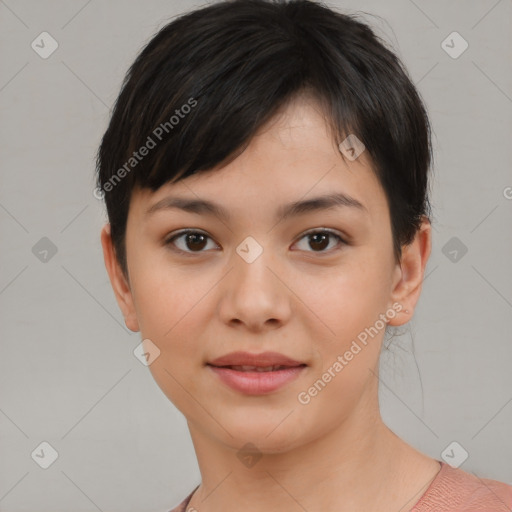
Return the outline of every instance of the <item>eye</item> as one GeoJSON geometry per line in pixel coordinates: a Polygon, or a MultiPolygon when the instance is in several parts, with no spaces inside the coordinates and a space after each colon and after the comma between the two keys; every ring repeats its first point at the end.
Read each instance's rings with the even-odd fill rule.
{"type": "Polygon", "coordinates": [[[165,241],[165,245],[173,245],[177,247],[178,252],[182,252],[190,254],[196,252],[204,252],[201,250],[205,247],[207,238],[211,240],[209,236],[202,232],[193,230],[185,230],[169,238],[165,241]],[[181,247],[174,242],[181,239],[182,241],[181,247]],[[188,248],[193,250],[187,250],[188,248]]]}
{"type": "Polygon", "coordinates": [[[339,235],[332,231],[327,229],[318,229],[309,232],[303,235],[301,239],[309,238],[309,241],[305,242],[311,247],[315,249],[312,251],[308,251],[305,249],[308,252],[330,252],[324,250],[329,244],[329,237],[332,240],[333,237],[338,240],[338,249],[341,244],[347,244],[339,235]]]}
{"type": "MultiPolygon", "coordinates": [[[[172,249],[186,254],[199,253],[204,252],[203,250],[207,245],[207,240],[213,240],[207,235],[201,231],[191,230],[185,230],[173,235],[165,241],[165,245],[174,246],[172,249]],[[181,240],[181,246],[176,242],[181,240]]],[[[300,240],[309,238],[308,245],[315,250],[312,251],[302,248],[308,252],[330,252],[325,250],[329,245],[329,240],[335,238],[338,242],[338,249],[341,244],[346,244],[342,237],[328,229],[318,229],[305,233],[300,240]]]]}

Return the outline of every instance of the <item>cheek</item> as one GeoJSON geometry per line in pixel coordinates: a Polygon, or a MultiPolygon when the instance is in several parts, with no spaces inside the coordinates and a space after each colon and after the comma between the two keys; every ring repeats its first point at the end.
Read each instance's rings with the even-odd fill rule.
{"type": "Polygon", "coordinates": [[[350,337],[355,336],[362,330],[374,323],[386,302],[386,291],[385,280],[382,279],[383,265],[376,260],[369,251],[361,251],[354,251],[354,258],[348,257],[338,265],[314,276],[301,277],[295,281],[297,294],[310,309],[309,316],[317,319],[317,330],[321,328],[333,343],[347,341],[350,337]]]}
{"type": "Polygon", "coordinates": [[[194,315],[195,308],[207,290],[209,279],[204,277],[199,280],[196,275],[191,280],[191,273],[171,262],[165,253],[165,249],[155,249],[137,253],[133,259],[132,294],[142,336],[150,338],[154,337],[164,344],[175,339],[179,334],[180,323],[190,315],[194,315]]]}
{"type": "Polygon", "coordinates": [[[140,329],[141,339],[150,339],[160,351],[159,355],[149,367],[154,379],[169,399],[181,410],[181,405],[190,402],[190,394],[197,395],[196,382],[192,373],[200,370],[202,363],[201,336],[201,332],[208,332],[205,323],[208,318],[206,295],[215,282],[205,278],[191,284],[190,273],[186,275],[175,270],[171,273],[164,267],[146,265],[143,272],[136,273],[137,278],[133,280],[132,291],[140,329]]]}
{"type": "Polygon", "coordinates": [[[332,269],[330,277],[316,282],[322,285],[314,287],[307,279],[301,283],[301,292],[305,302],[316,315],[308,314],[309,319],[310,339],[316,340],[315,349],[319,365],[317,378],[322,378],[322,374],[330,369],[331,374],[325,375],[326,387],[322,392],[328,399],[345,401],[359,395],[369,375],[369,368],[374,369],[378,361],[382,339],[385,332],[386,324],[379,315],[386,313],[386,289],[382,279],[382,265],[370,257],[363,257],[362,250],[356,262],[347,260],[346,264],[332,269]],[[337,357],[342,357],[341,363],[337,357]]]}

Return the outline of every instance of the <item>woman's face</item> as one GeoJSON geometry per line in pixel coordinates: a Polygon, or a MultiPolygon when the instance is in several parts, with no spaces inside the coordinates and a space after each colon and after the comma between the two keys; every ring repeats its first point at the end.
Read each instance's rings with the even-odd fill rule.
{"type": "Polygon", "coordinates": [[[372,171],[365,150],[357,159],[344,161],[329,134],[316,103],[302,99],[295,102],[261,131],[242,154],[223,169],[203,172],[153,192],[136,190],[132,196],[127,226],[126,245],[130,283],[122,298],[117,296],[129,329],[140,330],[147,351],[157,356],[149,367],[160,388],[185,416],[191,428],[224,445],[239,449],[249,441],[266,453],[277,453],[304,444],[329,433],[354,414],[373,415],[377,406],[375,376],[386,319],[402,317],[395,289],[403,273],[394,260],[389,212],[384,192],[372,171]],[[306,365],[290,380],[274,390],[252,394],[228,386],[207,363],[234,351],[279,353],[306,365]],[[226,215],[220,218],[204,207],[193,212],[176,207],[149,209],[170,196],[184,200],[205,201],[216,204],[226,215]],[[290,204],[341,193],[360,203],[361,207],[339,203],[323,209],[320,202],[289,211],[290,204]],[[199,231],[205,237],[183,235],[169,240],[181,230],[199,231]]]}

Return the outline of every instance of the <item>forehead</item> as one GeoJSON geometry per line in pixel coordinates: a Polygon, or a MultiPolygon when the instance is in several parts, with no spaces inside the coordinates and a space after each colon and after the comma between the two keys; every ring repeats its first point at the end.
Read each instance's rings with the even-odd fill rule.
{"type": "Polygon", "coordinates": [[[274,214],[283,204],[327,194],[342,193],[362,204],[370,215],[377,218],[388,215],[386,198],[375,174],[367,151],[363,151],[354,161],[344,159],[330,132],[323,113],[316,101],[302,97],[290,103],[257,132],[243,152],[229,164],[200,172],[172,184],[166,184],[155,192],[146,189],[133,191],[130,208],[133,215],[144,220],[148,218],[146,212],[169,196],[200,200],[209,200],[223,206],[223,210],[232,211],[236,217],[248,213],[261,215],[265,212],[274,214]]]}

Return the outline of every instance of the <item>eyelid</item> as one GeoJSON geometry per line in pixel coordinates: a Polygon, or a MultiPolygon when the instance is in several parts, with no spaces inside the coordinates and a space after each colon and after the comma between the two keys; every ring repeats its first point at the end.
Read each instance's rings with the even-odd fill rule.
{"type": "Polygon", "coordinates": [[[319,228],[313,228],[304,232],[300,235],[299,235],[298,239],[300,239],[309,234],[322,233],[326,232],[338,237],[345,243],[347,243],[348,237],[341,232],[338,231],[331,228],[321,227],[317,227],[319,228]]]}

